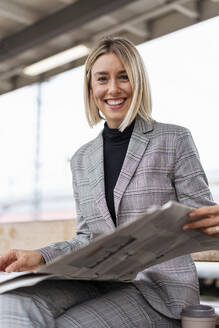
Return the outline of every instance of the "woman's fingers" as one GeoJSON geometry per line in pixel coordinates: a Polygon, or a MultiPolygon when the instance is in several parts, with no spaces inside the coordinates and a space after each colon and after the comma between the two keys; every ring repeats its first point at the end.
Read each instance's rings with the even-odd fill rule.
{"type": "Polygon", "coordinates": [[[24,254],[25,255],[20,254],[17,256],[17,260],[16,260],[11,264],[5,268],[5,271],[9,273],[12,272],[17,272],[21,271],[22,267],[27,266],[28,262],[28,257],[24,254]]]}
{"type": "Polygon", "coordinates": [[[15,262],[5,268],[5,272],[11,273],[12,272],[18,272],[19,270],[19,265],[18,261],[15,261],[15,262]]]}
{"type": "Polygon", "coordinates": [[[23,271],[32,270],[36,268],[45,263],[44,259],[40,252],[39,251],[19,250],[11,250],[5,255],[0,258],[0,270],[8,272],[13,272],[18,271],[16,272],[23,271]]]}
{"type": "Polygon", "coordinates": [[[189,217],[193,218],[197,218],[198,217],[211,215],[215,216],[219,215],[219,205],[214,205],[216,206],[207,206],[195,209],[194,209],[189,213],[189,217]]]}
{"type": "Polygon", "coordinates": [[[214,205],[216,206],[210,206],[198,208],[191,211],[188,216],[193,220],[183,225],[183,230],[185,231],[191,229],[198,229],[202,230],[202,232],[208,235],[219,236],[219,205],[214,205]]]}
{"type": "Polygon", "coordinates": [[[205,218],[199,219],[191,222],[187,222],[184,226],[183,224],[183,230],[194,229],[199,229],[203,228],[214,227],[218,225],[219,225],[219,216],[217,217],[211,217],[213,216],[205,218]]]}
{"type": "Polygon", "coordinates": [[[217,226],[215,226],[201,229],[203,233],[204,233],[210,236],[219,237],[219,225],[217,226]]]}
{"type": "Polygon", "coordinates": [[[5,270],[5,268],[15,261],[17,258],[17,254],[16,256],[17,250],[11,249],[13,250],[11,250],[7,253],[4,255],[0,257],[0,270],[3,271],[5,270]]]}

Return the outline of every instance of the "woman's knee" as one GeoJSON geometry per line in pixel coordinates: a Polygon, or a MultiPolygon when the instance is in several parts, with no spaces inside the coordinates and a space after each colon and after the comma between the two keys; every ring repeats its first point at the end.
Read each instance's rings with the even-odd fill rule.
{"type": "Polygon", "coordinates": [[[0,295],[0,328],[7,327],[18,327],[16,328],[25,327],[31,328],[48,327],[54,327],[54,320],[46,306],[41,303],[36,301],[29,295],[24,296],[18,292],[13,293],[8,293],[0,295]]]}

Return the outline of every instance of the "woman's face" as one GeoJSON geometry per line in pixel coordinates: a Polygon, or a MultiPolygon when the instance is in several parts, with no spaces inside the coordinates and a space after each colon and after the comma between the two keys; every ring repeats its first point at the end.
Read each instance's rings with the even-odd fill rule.
{"type": "Polygon", "coordinates": [[[102,113],[106,119],[107,123],[110,128],[118,128],[123,120],[130,106],[132,99],[132,90],[131,85],[126,72],[123,65],[118,57],[113,53],[108,53],[99,57],[94,64],[91,71],[91,94],[97,107],[102,113]]]}

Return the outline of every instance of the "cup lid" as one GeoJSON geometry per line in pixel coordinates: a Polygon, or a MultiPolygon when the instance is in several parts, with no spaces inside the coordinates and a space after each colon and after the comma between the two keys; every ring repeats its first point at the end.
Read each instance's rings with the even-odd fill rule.
{"type": "Polygon", "coordinates": [[[192,306],[188,306],[182,310],[181,314],[182,316],[191,317],[203,318],[214,317],[216,316],[214,308],[210,306],[206,305],[190,305],[192,306]]]}

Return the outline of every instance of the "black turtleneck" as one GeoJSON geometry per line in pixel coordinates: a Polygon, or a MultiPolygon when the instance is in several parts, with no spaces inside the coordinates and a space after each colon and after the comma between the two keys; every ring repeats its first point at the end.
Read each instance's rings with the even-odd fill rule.
{"type": "Polygon", "coordinates": [[[125,157],[127,150],[129,142],[134,126],[134,122],[127,127],[122,133],[117,129],[112,129],[108,127],[107,123],[105,123],[103,133],[103,138],[104,160],[104,166],[105,188],[105,195],[108,208],[115,225],[116,225],[116,219],[114,203],[114,196],[113,191],[120,173],[125,157]]]}

